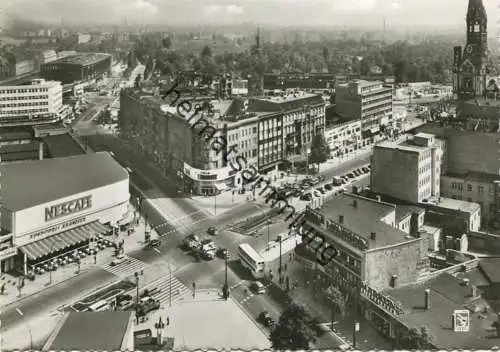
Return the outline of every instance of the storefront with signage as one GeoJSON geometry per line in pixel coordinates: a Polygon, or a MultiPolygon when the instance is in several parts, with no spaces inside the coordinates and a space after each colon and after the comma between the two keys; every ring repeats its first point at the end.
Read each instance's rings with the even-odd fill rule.
{"type": "Polygon", "coordinates": [[[239,173],[238,173],[230,167],[220,168],[222,169],[204,170],[194,168],[184,162],[184,172],[182,176],[184,185],[184,190],[193,194],[200,195],[211,195],[218,194],[222,191],[236,186],[240,183],[238,178],[239,173]]]}
{"type": "Polygon", "coordinates": [[[4,192],[2,212],[2,230],[10,234],[12,248],[16,248],[16,254],[9,259],[9,270],[14,266],[26,273],[29,267],[50,257],[74,251],[98,237],[108,235],[126,219],[130,197],[128,173],[108,153],[98,153],[65,158],[49,159],[24,163],[8,164],[2,170],[2,188],[4,192]],[[48,175],[45,179],[38,178],[42,174],[48,175]]]}

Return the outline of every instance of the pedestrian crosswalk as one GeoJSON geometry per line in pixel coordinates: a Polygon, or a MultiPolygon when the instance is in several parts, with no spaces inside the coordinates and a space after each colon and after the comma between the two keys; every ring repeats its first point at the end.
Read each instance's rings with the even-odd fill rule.
{"type": "Polygon", "coordinates": [[[148,288],[152,293],[153,291],[152,297],[159,300],[161,305],[168,305],[170,301],[174,302],[179,300],[182,297],[188,294],[192,294],[192,289],[189,288],[184,284],[173,276],[167,275],[155,283],[152,287],[148,288]]]}
{"type": "Polygon", "coordinates": [[[119,277],[124,278],[132,275],[136,272],[143,270],[147,265],[147,264],[137,259],[125,255],[123,261],[114,265],[111,263],[104,264],[101,268],[119,277]]]}
{"type": "Polygon", "coordinates": [[[200,210],[176,219],[165,222],[154,226],[155,231],[161,236],[165,236],[174,232],[177,232],[185,234],[189,233],[195,229],[197,224],[207,219],[208,215],[203,211],[200,210]]]}

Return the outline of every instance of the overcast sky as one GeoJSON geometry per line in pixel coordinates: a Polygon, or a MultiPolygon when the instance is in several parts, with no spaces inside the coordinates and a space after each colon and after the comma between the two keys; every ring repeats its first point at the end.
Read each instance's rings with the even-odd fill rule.
{"type": "MultiPolygon", "coordinates": [[[[59,22],[61,16],[68,22],[80,22],[90,21],[96,23],[123,24],[125,17],[129,23],[159,23],[176,25],[217,24],[249,22],[260,24],[294,25],[330,25],[381,24],[385,17],[387,26],[405,24],[409,25],[448,26],[463,25],[468,0],[1,0],[2,4],[7,2],[7,9],[29,19],[44,19],[51,22],[59,22]]],[[[488,12],[490,33],[497,32],[500,28],[499,20],[498,0],[483,0],[488,12]]]]}

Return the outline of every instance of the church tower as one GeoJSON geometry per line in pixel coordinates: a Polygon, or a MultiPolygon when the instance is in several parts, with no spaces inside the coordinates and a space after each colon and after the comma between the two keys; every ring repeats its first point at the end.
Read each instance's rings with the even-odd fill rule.
{"type": "Polygon", "coordinates": [[[488,55],[487,40],[487,15],[482,0],[469,0],[468,8],[466,18],[466,44],[463,50],[459,46],[454,48],[453,75],[453,85],[454,91],[459,100],[467,100],[473,98],[484,96],[486,92],[487,76],[486,68],[488,55]]]}

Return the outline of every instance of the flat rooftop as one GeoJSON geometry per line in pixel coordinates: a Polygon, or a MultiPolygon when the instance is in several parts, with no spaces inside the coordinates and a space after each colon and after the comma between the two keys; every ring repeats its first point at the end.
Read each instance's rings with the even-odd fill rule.
{"type": "Polygon", "coordinates": [[[301,92],[300,93],[294,94],[290,94],[283,96],[269,96],[253,98],[259,100],[272,102],[279,103],[283,103],[305,99],[310,98],[317,96],[319,95],[317,94],[301,92]]]}
{"type": "Polygon", "coordinates": [[[78,53],[78,54],[65,57],[49,62],[49,64],[55,64],[60,63],[65,64],[80,65],[85,66],[97,63],[101,61],[111,57],[111,54],[101,53],[78,53]]]}
{"type": "Polygon", "coordinates": [[[477,203],[469,202],[462,200],[458,200],[450,198],[440,197],[440,200],[436,202],[429,201],[428,203],[420,203],[423,205],[427,204],[450,210],[461,211],[465,212],[470,213],[477,211],[481,206],[477,203]]]}
{"type": "Polygon", "coordinates": [[[492,183],[496,181],[500,181],[500,175],[482,173],[480,172],[470,172],[465,174],[453,173],[448,172],[444,175],[441,177],[446,176],[456,178],[464,179],[466,181],[471,181],[488,183],[492,183]]]}
{"type": "Polygon", "coordinates": [[[406,233],[381,221],[381,219],[385,217],[390,213],[396,211],[396,206],[388,203],[378,201],[352,194],[344,193],[334,199],[324,204],[320,211],[328,219],[339,222],[339,215],[343,215],[343,226],[350,230],[361,237],[367,240],[369,248],[370,249],[392,245],[410,241],[406,238],[406,233]],[[376,238],[372,241],[371,236],[372,231],[376,233],[376,238]],[[354,206],[354,200],[356,200],[356,206],[354,206]]]}
{"type": "Polygon", "coordinates": [[[409,140],[401,141],[402,142],[394,141],[390,141],[386,140],[376,144],[374,148],[380,148],[397,150],[404,151],[419,153],[428,150],[429,147],[421,146],[416,144],[411,140],[413,139],[407,139],[409,140]]]}
{"type": "Polygon", "coordinates": [[[439,349],[489,349],[500,344],[500,338],[495,337],[496,333],[492,331],[492,325],[496,318],[495,312],[490,307],[485,313],[483,308],[488,307],[488,303],[481,297],[471,298],[471,288],[462,284],[462,280],[447,273],[445,273],[424,283],[388,290],[383,293],[392,297],[403,306],[405,313],[397,317],[406,325],[419,329],[421,326],[425,326],[432,337],[432,343],[439,349]],[[460,310],[465,309],[470,310],[470,332],[454,332],[452,328],[452,317],[454,310],[460,310]],[[424,309],[425,295],[425,289],[430,289],[430,306],[428,310],[424,309]]]}
{"type": "Polygon", "coordinates": [[[4,207],[14,212],[50,202],[55,200],[115,183],[130,178],[127,172],[108,152],[99,152],[97,153],[50,159],[15,162],[0,165],[2,181],[1,193],[4,207]]]}
{"type": "Polygon", "coordinates": [[[92,350],[97,351],[114,351],[121,350],[125,347],[124,342],[133,328],[133,323],[132,316],[134,313],[130,311],[105,311],[103,312],[71,312],[61,318],[61,321],[47,341],[44,350],[49,350],[70,351],[77,350],[88,351],[92,350]]]}
{"type": "MultiPolygon", "coordinates": [[[[268,337],[244,311],[231,298],[227,301],[218,299],[212,299],[204,291],[200,290],[197,294],[198,299],[194,300],[190,297],[185,301],[168,308],[171,325],[166,328],[166,335],[174,338],[174,350],[195,350],[199,349],[222,350],[262,350],[269,349],[271,345],[268,337]],[[201,298],[206,295],[207,299],[201,298]]],[[[135,347],[139,349],[140,345],[135,347]]]]}

